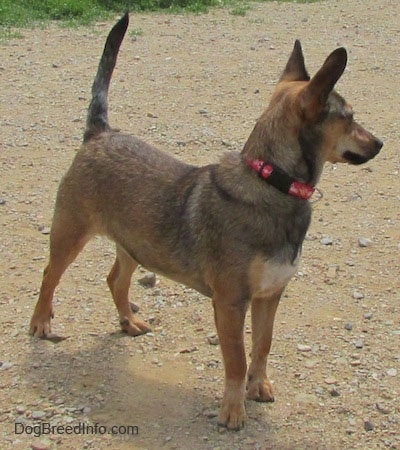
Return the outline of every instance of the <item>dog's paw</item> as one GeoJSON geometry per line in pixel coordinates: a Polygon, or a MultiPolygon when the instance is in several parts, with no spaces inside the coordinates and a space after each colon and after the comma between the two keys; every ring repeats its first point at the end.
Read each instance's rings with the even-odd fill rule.
{"type": "Polygon", "coordinates": [[[31,324],[30,322],[29,334],[34,337],[41,338],[45,338],[49,335],[51,335],[51,329],[50,318],[44,320],[40,318],[32,317],[31,324]]]}
{"type": "Polygon", "coordinates": [[[244,402],[236,402],[232,404],[226,404],[222,403],[218,421],[218,425],[226,428],[233,431],[238,431],[243,428],[246,420],[246,414],[244,402]]]}
{"type": "Polygon", "coordinates": [[[246,398],[250,400],[261,402],[273,402],[275,401],[273,392],[273,388],[271,383],[266,376],[265,378],[261,379],[253,378],[248,381],[247,387],[246,398]]]}
{"type": "Polygon", "coordinates": [[[124,318],[124,319],[120,321],[121,328],[123,332],[127,333],[130,336],[138,336],[150,332],[151,330],[150,326],[146,323],[142,321],[140,321],[136,319],[132,319],[124,318]]]}

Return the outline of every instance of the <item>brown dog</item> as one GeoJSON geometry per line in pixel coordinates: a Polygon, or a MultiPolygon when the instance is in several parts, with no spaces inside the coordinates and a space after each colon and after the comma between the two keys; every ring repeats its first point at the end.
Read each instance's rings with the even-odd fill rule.
{"type": "Polygon", "coordinates": [[[384,144],[354,121],[351,107],[332,89],[346,68],[347,56],[344,48],[333,51],[311,81],[305,68],[301,45],[297,41],[269,105],[257,123],[241,153],[232,152],[223,157],[218,163],[199,168],[180,162],[137,138],[114,131],[109,127],[107,115],[107,94],[118,51],[128,25],[127,13],[110,32],[93,86],[83,146],[60,184],[50,236],[50,260],[45,270],[39,298],[30,324],[30,334],[39,337],[48,337],[53,313],[52,302],[54,291],[63,273],[90,239],[97,234],[104,235],[115,241],[117,256],[108,278],[108,283],[119,314],[121,329],[133,336],[148,332],[150,327],[133,315],[128,298],[131,276],[138,264],[193,288],[212,299],[225,368],[225,390],[219,418],[220,424],[236,430],[243,426],[245,419],[244,398],[267,402],[274,400],[271,384],[266,375],[267,357],[270,349],[274,317],[281,294],[298,267],[303,240],[310,222],[311,208],[308,200],[319,180],[325,161],[361,164],[374,157],[384,144]],[[252,326],[252,360],[247,373],[243,333],[245,315],[250,303],[252,326]]]}

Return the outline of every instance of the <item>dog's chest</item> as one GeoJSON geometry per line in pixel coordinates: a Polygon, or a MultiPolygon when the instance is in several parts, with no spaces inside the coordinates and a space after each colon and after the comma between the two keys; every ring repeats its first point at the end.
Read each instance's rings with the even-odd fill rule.
{"type": "Polygon", "coordinates": [[[250,272],[249,276],[252,296],[268,296],[283,289],[294,275],[297,271],[300,260],[300,253],[293,262],[282,263],[272,260],[266,260],[260,257],[256,257],[253,261],[250,267],[250,272]]]}

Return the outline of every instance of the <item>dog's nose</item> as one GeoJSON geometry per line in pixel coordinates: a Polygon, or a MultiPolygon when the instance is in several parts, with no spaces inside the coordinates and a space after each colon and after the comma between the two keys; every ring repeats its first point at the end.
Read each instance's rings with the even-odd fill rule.
{"type": "Polygon", "coordinates": [[[383,146],[383,142],[380,139],[376,138],[375,139],[375,146],[376,152],[379,152],[383,146]]]}

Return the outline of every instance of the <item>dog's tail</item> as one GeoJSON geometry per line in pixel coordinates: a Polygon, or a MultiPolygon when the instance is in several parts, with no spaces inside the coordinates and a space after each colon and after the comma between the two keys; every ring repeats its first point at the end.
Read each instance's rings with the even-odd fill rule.
{"type": "Polygon", "coordinates": [[[114,26],[108,35],[101,59],[99,64],[98,69],[92,88],[92,99],[88,111],[86,126],[86,130],[84,134],[84,143],[99,133],[111,130],[108,120],[108,92],[111,78],[116,62],[119,49],[125,35],[129,22],[129,16],[128,11],[114,26]]]}

